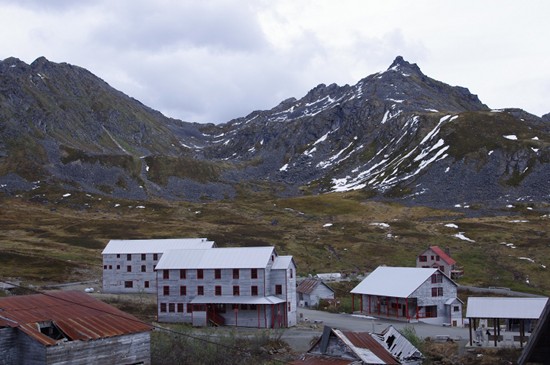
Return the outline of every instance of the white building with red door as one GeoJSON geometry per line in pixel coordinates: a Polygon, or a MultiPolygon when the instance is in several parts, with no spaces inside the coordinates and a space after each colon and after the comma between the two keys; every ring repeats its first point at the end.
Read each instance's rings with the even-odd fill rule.
{"type": "Polygon", "coordinates": [[[457,284],[438,269],[431,268],[393,267],[379,266],[352,290],[352,310],[372,316],[414,322],[418,321],[432,324],[456,326],[462,327],[463,323],[462,314],[462,302],[457,296],[457,284]]]}
{"type": "Polygon", "coordinates": [[[295,326],[296,322],[296,267],[292,256],[279,256],[273,247],[239,247],[237,248],[223,248],[180,250],[172,250],[165,252],[156,267],[158,318],[159,322],[178,322],[191,323],[196,326],[217,325],[229,325],[243,327],[272,328],[295,326]]]}

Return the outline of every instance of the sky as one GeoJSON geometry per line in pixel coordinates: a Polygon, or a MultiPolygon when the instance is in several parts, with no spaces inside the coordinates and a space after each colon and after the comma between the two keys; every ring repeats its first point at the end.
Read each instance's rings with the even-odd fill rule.
{"type": "Polygon", "coordinates": [[[550,112],[550,28],[548,24],[550,1],[544,0],[414,0],[200,0],[0,0],[0,60],[13,56],[29,64],[42,55],[52,62],[64,62],[86,68],[115,88],[168,116],[190,122],[219,123],[246,116],[253,111],[270,109],[289,97],[299,98],[319,84],[353,85],[366,76],[387,69],[398,54],[419,66],[425,75],[451,85],[466,87],[492,109],[517,107],[539,116],[550,112]]]}

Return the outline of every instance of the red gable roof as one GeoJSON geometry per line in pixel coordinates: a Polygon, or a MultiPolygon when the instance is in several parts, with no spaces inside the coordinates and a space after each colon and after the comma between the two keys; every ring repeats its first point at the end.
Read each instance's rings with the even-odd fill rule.
{"type": "Polygon", "coordinates": [[[87,294],[75,291],[60,291],[50,293],[0,298],[0,326],[18,328],[25,333],[46,346],[54,345],[58,342],[40,331],[40,323],[52,323],[64,333],[69,340],[90,340],[127,334],[143,332],[152,330],[151,326],[142,322],[135,317],[92,297],[87,294]]]}
{"type": "Polygon", "coordinates": [[[452,265],[456,264],[456,261],[453,259],[444,251],[439,247],[437,246],[430,246],[430,249],[439,256],[440,256],[441,259],[447,263],[447,264],[452,265]]]}

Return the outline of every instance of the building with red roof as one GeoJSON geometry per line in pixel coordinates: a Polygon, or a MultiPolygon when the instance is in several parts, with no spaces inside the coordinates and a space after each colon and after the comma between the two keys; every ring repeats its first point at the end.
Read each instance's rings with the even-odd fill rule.
{"type": "Polygon", "coordinates": [[[437,246],[431,246],[417,256],[416,263],[416,267],[423,268],[436,268],[438,269],[450,278],[455,279],[459,277],[463,274],[463,270],[457,266],[456,261],[451,257],[449,253],[443,250],[437,246]]]}

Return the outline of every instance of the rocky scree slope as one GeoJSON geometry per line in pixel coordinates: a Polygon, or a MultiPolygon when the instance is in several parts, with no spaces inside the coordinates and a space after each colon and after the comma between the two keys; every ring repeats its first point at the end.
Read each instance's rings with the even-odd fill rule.
{"type": "Polygon", "coordinates": [[[0,191],[11,194],[24,190],[33,191],[46,186],[132,199],[162,198],[190,200],[232,198],[240,186],[258,187],[277,186],[281,193],[289,195],[336,191],[365,190],[374,196],[445,207],[475,203],[550,200],[550,125],[547,121],[517,109],[492,111],[465,88],[450,86],[425,76],[418,66],[397,57],[386,71],[370,75],[352,86],[318,85],[301,99],[289,98],[271,110],[251,112],[248,116],[217,125],[203,125],[170,119],[116,90],[86,70],[72,65],[51,63],[42,57],[28,65],[13,57],[0,62],[0,191]]]}

